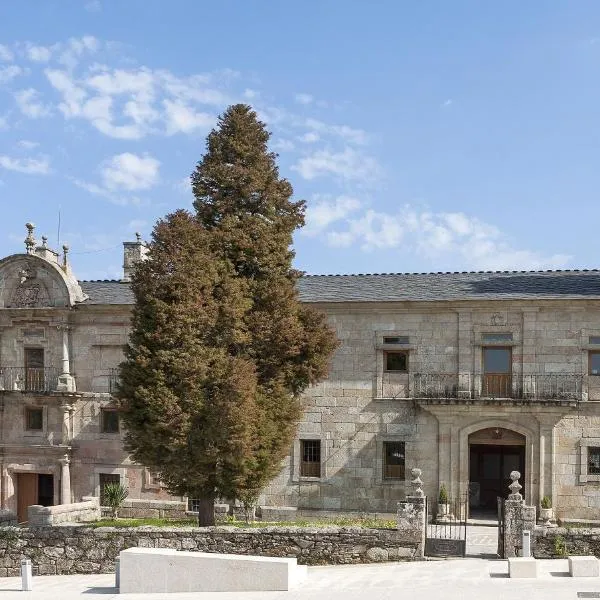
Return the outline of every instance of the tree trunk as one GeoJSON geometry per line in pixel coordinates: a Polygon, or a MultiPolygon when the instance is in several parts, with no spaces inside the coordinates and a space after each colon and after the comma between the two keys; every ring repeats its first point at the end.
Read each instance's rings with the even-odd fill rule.
{"type": "Polygon", "coordinates": [[[198,523],[199,527],[215,526],[214,504],[215,498],[213,497],[205,497],[198,500],[198,523]]]}

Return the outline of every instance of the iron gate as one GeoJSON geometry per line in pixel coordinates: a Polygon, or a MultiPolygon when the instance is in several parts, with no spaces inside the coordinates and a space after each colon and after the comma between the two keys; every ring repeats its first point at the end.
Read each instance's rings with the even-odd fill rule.
{"type": "Polygon", "coordinates": [[[434,506],[427,497],[426,502],[427,508],[425,554],[429,556],[445,557],[450,556],[466,556],[466,533],[468,502],[468,496],[460,498],[450,501],[446,504],[438,504],[434,506]]]}
{"type": "Polygon", "coordinates": [[[497,553],[499,558],[505,558],[505,546],[504,542],[505,538],[504,531],[505,499],[501,497],[497,497],[497,506],[498,528],[498,546],[497,553]]]}

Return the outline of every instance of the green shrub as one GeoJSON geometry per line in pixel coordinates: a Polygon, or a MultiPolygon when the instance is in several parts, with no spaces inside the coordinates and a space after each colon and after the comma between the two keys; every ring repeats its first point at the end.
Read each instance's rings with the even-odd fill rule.
{"type": "Polygon", "coordinates": [[[445,484],[441,483],[443,484],[440,486],[439,495],[439,503],[442,504],[448,504],[448,495],[447,490],[445,484]]]}
{"type": "Polygon", "coordinates": [[[567,556],[566,540],[561,535],[557,535],[554,540],[554,552],[556,556],[563,557],[567,556]]]}
{"type": "Polygon", "coordinates": [[[111,515],[113,519],[118,519],[118,512],[128,495],[128,488],[119,483],[110,483],[104,486],[103,503],[107,506],[111,508],[111,515]]]}
{"type": "Polygon", "coordinates": [[[552,502],[550,497],[548,496],[544,496],[541,501],[541,508],[545,509],[549,509],[552,508],[552,502]]]}

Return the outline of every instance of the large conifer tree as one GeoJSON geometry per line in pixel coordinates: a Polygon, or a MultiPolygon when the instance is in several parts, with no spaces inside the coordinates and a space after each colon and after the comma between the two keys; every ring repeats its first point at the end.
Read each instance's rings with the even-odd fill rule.
{"type": "Polygon", "coordinates": [[[136,299],[131,339],[121,371],[120,399],[127,433],[126,444],[135,460],[158,469],[165,485],[171,492],[201,499],[200,525],[214,523],[213,502],[218,495],[254,503],[262,487],[275,475],[290,448],[302,410],[300,394],[308,386],[324,377],[337,342],[323,315],[298,302],[296,284],[300,273],[293,269],[292,235],[304,222],[304,202],[292,202],[291,184],[279,176],[274,154],[268,152],[269,133],[248,105],[233,105],[219,119],[218,125],[208,136],[206,152],[192,176],[195,216],[181,210],[159,222],[153,233],[148,260],[139,266],[131,282],[136,299]]]}

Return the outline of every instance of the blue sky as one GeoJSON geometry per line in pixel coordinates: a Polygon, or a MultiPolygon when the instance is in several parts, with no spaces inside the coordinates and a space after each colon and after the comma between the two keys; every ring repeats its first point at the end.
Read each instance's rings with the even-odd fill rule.
{"type": "Polygon", "coordinates": [[[69,242],[74,270],[81,279],[120,277],[122,260],[121,243],[140,231],[146,238],[157,218],[177,208],[192,206],[188,177],[204,150],[204,139],[218,115],[230,102],[252,103],[272,132],[272,148],[277,151],[282,174],[291,180],[297,197],[308,200],[307,227],[295,236],[296,266],[311,273],[388,272],[573,268],[597,268],[600,173],[600,3],[592,1],[487,2],[307,0],[303,2],[155,0],[21,0],[0,5],[0,256],[22,251],[27,220],[56,247],[59,209],[61,214],[61,243],[69,242]]]}

